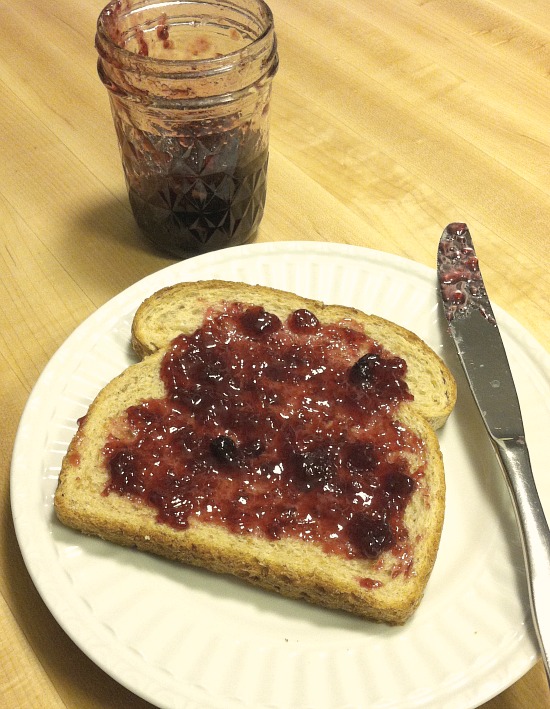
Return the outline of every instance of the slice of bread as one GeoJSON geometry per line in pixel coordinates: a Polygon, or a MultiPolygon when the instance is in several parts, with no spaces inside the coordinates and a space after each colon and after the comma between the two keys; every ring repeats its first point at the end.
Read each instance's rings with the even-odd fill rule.
{"type": "Polygon", "coordinates": [[[64,459],[55,500],[56,513],[63,524],[107,540],[222,573],[229,573],[263,588],[331,608],[340,609],[374,620],[400,625],[408,619],[421,600],[436,557],[443,522],[445,499],[445,483],[441,454],[434,430],[445,422],[455,403],[456,387],[452,376],[440,358],[415,335],[388,321],[346,307],[325,305],[293,294],[264,287],[218,281],[182,283],[159,291],[144,302],[137,311],[132,326],[133,347],[143,360],[124,371],[100,392],[80,424],[64,459]],[[183,333],[190,335],[203,325],[208,309],[220,307],[222,303],[260,305],[283,321],[294,311],[304,308],[314,313],[322,324],[345,323],[357,328],[407,364],[406,382],[414,399],[402,402],[393,414],[397,426],[411,433],[421,445],[398,453],[418,474],[402,518],[406,546],[385,548],[373,558],[364,555],[333,553],[317,541],[307,541],[292,534],[271,539],[260,533],[237,533],[223,524],[202,521],[192,515],[184,529],[159,521],[158,510],[135,495],[108,491],[110,476],[104,451],[107,440],[127,437],[126,410],[145,401],[163,400],[167,393],[160,372],[172,342],[183,333]]]}

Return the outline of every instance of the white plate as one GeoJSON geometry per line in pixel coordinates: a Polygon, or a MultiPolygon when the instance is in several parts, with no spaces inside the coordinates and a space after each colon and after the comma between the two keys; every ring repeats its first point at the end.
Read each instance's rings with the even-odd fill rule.
{"type": "MultiPolygon", "coordinates": [[[[91,659],[127,688],[160,707],[240,709],[402,709],[415,707],[464,708],[477,706],[510,685],[534,664],[537,653],[528,613],[522,558],[508,493],[439,319],[435,271],[403,259],[363,248],[327,243],[290,242],[242,246],[178,263],[148,277],[121,293],[86,320],[55,354],[38,381],[22,417],[13,456],[11,486],[12,508],[19,544],[33,581],[59,623],[91,659]],[[456,409],[440,437],[447,473],[447,511],[440,551],[423,603],[407,626],[391,628],[271,595],[238,582],[88,538],[63,527],[55,520],[52,503],[62,457],[76,425],[100,387],[134,360],[128,343],[132,316],[139,303],[158,288],[175,282],[216,277],[274,286],[326,301],[356,306],[391,319],[412,330],[443,355],[458,376],[460,397],[456,409]]],[[[496,308],[523,407],[534,470],[544,472],[550,396],[550,357],[518,323],[496,308]]],[[[547,511],[550,505],[550,487],[539,478],[539,490],[547,511]]]]}

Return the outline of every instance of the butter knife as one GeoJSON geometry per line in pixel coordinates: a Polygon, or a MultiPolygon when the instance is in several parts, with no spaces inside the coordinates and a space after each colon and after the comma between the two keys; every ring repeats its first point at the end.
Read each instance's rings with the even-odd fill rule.
{"type": "Polygon", "coordinates": [[[517,393],[495,316],[487,294],[469,230],[465,223],[451,223],[444,229],[438,248],[438,274],[441,298],[450,334],[454,342],[471,390],[504,473],[511,496],[520,534],[525,562],[532,618],[547,678],[550,684],[550,530],[535,486],[517,393]]]}

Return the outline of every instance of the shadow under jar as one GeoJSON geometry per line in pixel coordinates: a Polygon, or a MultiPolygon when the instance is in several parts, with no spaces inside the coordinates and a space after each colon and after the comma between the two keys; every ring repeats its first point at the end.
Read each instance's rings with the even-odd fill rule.
{"type": "Polygon", "coordinates": [[[108,90],[133,215],[144,234],[154,245],[177,256],[185,257],[247,242],[254,237],[264,212],[269,136],[269,108],[272,80],[279,65],[272,13],[262,0],[152,2],[148,0],[117,0],[109,3],[99,15],[96,38],[99,76],[108,90]]]}

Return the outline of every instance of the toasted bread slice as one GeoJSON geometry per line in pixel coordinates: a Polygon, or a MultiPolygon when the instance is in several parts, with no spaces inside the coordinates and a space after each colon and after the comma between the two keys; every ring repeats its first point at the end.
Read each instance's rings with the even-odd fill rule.
{"type": "Polygon", "coordinates": [[[55,502],[56,513],[63,524],[121,545],[130,546],[182,562],[233,575],[265,589],[327,607],[348,611],[363,617],[392,624],[404,623],[420,602],[436,557],[444,517],[445,485],[442,459],[434,428],[443,424],[454,405],[456,394],[454,379],[438,356],[414,335],[383,319],[339,306],[328,306],[288,293],[263,287],[217,281],[180,284],[160,291],[144,302],[135,315],[132,331],[133,347],[145,359],[124,371],[101,391],[82,420],[63,461],[55,502]],[[201,521],[200,516],[191,516],[183,529],[159,521],[158,510],[137,496],[109,491],[110,474],[104,450],[107,440],[127,437],[126,410],[143,402],[162,400],[167,395],[161,374],[164,359],[171,350],[173,340],[183,333],[193,333],[202,326],[207,310],[224,302],[260,305],[283,320],[298,308],[313,312],[321,323],[353,323],[388,351],[407,362],[406,382],[415,399],[403,402],[393,414],[400,429],[406,430],[422,444],[399,453],[413,471],[419,471],[401,521],[407,541],[406,552],[390,547],[373,557],[328,552],[323,544],[291,535],[271,539],[260,533],[237,533],[223,524],[201,521]]]}

